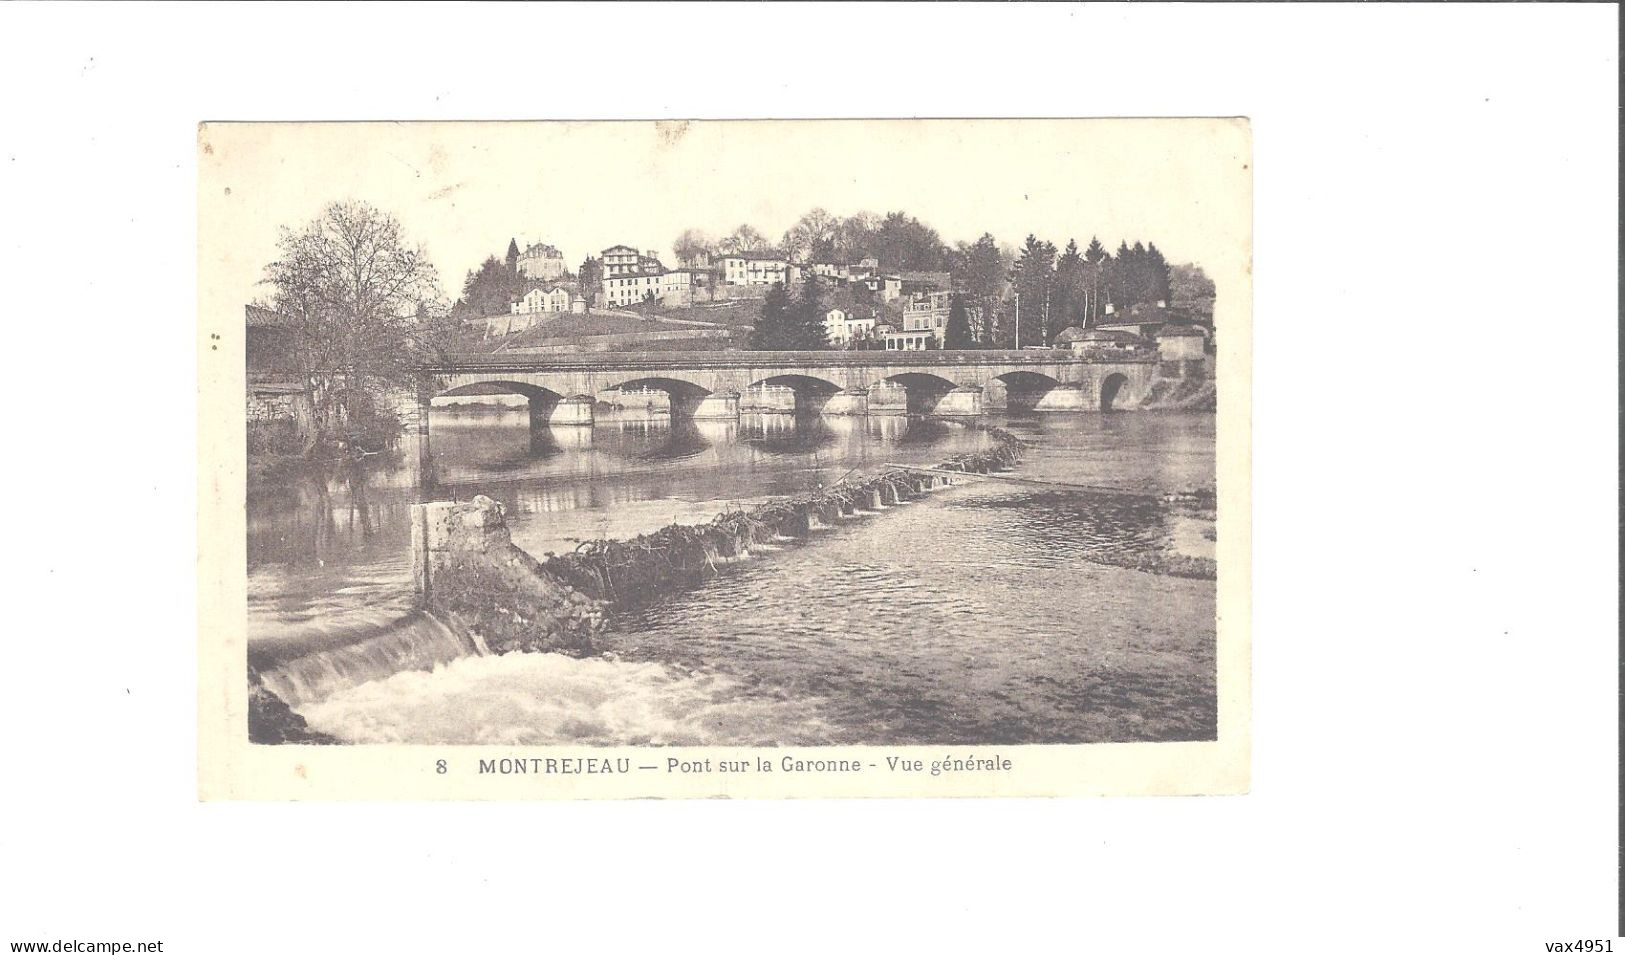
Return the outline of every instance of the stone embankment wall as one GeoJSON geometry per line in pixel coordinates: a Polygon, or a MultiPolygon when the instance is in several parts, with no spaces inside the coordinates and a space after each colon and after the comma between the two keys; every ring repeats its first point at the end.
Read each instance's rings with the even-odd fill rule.
{"type": "Polygon", "coordinates": [[[1138,406],[1147,410],[1216,411],[1216,385],[1212,372],[1211,359],[1163,361],[1159,363],[1144,399],[1138,406]]]}

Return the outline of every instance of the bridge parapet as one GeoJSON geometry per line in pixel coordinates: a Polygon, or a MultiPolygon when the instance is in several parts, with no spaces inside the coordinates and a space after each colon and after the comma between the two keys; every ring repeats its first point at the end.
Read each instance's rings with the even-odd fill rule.
{"type": "Polygon", "coordinates": [[[1122,352],[1078,354],[1068,349],[1027,349],[1019,350],[850,351],[744,351],[651,353],[645,352],[610,352],[571,354],[453,354],[424,363],[421,370],[445,375],[476,370],[514,369],[583,370],[614,369],[638,370],[701,368],[825,368],[924,367],[937,368],[1106,363],[1156,363],[1155,353],[1122,352]]]}

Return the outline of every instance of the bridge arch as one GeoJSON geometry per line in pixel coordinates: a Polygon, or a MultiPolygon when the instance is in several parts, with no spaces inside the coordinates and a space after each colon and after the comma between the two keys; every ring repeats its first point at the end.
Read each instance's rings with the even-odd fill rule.
{"type": "Polygon", "coordinates": [[[539,402],[553,405],[567,396],[539,385],[515,380],[503,380],[497,379],[472,382],[443,389],[434,394],[433,398],[503,395],[522,395],[534,403],[539,402]]]}
{"type": "Polygon", "coordinates": [[[671,419],[675,422],[681,419],[737,419],[740,406],[740,396],[732,391],[716,390],[685,378],[655,375],[628,379],[615,385],[614,390],[622,392],[639,389],[651,389],[665,392],[669,398],[671,419]]]}
{"type": "Polygon", "coordinates": [[[643,389],[664,391],[674,399],[685,398],[698,400],[712,394],[712,389],[693,381],[683,378],[663,376],[647,376],[624,380],[612,386],[612,390],[622,391],[643,389]]]}
{"type": "Polygon", "coordinates": [[[755,380],[741,394],[741,411],[771,413],[787,413],[806,414],[819,412],[842,387],[825,378],[802,374],[778,374],[755,380]]]}
{"type": "Polygon", "coordinates": [[[876,383],[870,390],[869,406],[872,411],[882,409],[905,410],[911,414],[929,414],[943,397],[959,386],[956,382],[938,375],[922,372],[906,372],[889,376],[876,383]],[[902,408],[897,408],[898,399],[895,394],[896,389],[903,390],[902,408]]]}
{"type": "Polygon", "coordinates": [[[1113,373],[1106,376],[1101,382],[1099,410],[1103,412],[1115,411],[1114,404],[1123,388],[1128,382],[1127,376],[1121,373],[1113,373]]]}
{"type": "MultiPolygon", "coordinates": [[[[560,436],[553,433],[554,426],[592,425],[591,400],[588,396],[569,396],[532,382],[496,378],[472,381],[447,386],[449,382],[441,381],[439,390],[431,396],[430,404],[432,408],[434,399],[472,396],[519,395],[526,398],[529,421],[529,458],[553,456],[561,451],[560,436]]],[[[432,428],[432,416],[427,425],[432,428]]]]}
{"type": "Polygon", "coordinates": [[[1016,370],[994,376],[989,382],[986,401],[990,409],[1005,408],[1013,410],[1036,410],[1047,395],[1063,383],[1048,374],[1023,370],[1016,370]]]}

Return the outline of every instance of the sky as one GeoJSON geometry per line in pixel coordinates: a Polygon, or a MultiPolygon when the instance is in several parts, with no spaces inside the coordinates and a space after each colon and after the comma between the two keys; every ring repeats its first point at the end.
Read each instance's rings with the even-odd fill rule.
{"type": "Polygon", "coordinates": [[[200,281],[220,301],[260,299],[264,265],[275,257],[278,227],[304,225],[335,199],[363,199],[398,217],[408,238],[425,246],[448,302],[456,297],[465,273],[489,255],[503,256],[510,238],[558,246],[572,271],[587,256],[617,243],[658,251],[670,265],[672,242],[686,227],[718,237],[747,222],[774,241],[805,212],[818,206],[835,215],[903,210],[936,229],[949,245],[991,232],[1002,244],[1018,246],[1029,232],[1063,247],[1073,237],[1082,248],[1094,234],[1113,251],[1120,241],[1155,241],[1170,262],[1196,262],[1219,281],[1250,267],[1251,139],[1246,120],[1148,119],[1144,120],[983,120],[210,124],[200,127],[199,207],[200,281]]]}

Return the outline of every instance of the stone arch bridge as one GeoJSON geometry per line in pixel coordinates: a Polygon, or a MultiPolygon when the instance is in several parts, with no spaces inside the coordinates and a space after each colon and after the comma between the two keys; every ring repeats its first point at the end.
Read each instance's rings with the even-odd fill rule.
{"type": "Polygon", "coordinates": [[[421,367],[417,403],[421,412],[434,397],[507,393],[528,397],[533,424],[592,425],[595,396],[611,391],[652,390],[666,393],[673,416],[732,419],[742,411],[817,411],[827,414],[873,414],[904,413],[969,416],[1014,408],[1062,412],[1104,411],[1137,405],[1147,396],[1156,365],[1155,355],[1135,353],[1081,355],[1065,350],[986,351],[874,351],[609,353],[564,355],[454,355],[421,367]]]}

